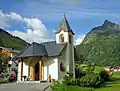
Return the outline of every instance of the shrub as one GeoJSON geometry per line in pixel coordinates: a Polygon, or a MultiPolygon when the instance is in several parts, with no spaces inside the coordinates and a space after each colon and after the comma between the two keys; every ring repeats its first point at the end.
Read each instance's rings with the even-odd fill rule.
{"type": "Polygon", "coordinates": [[[55,84],[51,86],[52,90],[53,91],[65,91],[65,85],[58,83],[55,84]]]}
{"type": "Polygon", "coordinates": [[[67,75],[66,74],[63,78],[62,82],[64,82],[62,83],[67,85],[69,83],[70,79],[71,78],[67,75]]]}
{"type": "Polygon", "coordinates": [[[70,74],[64,76],[63,81],[62,80],[63,84],[68,85],[73,85],[87,87],[98,87],[102,84],[103,84],[104,81],[98,74],[94,73],[88,73],[90,74],[85,74],[87,75],[80,77],[82,78],[74,78],[70,76],[70,74]]]}
{"type": "Polygon", "coordinates": [[[0,79],[0,83],[8,83],[9,81],[7,79],[1,78],[0,79]]]}
{"type": "Polygon", "coordinates": [[[95,66],[94,73],[95,73],[99,74],[100,72],[104,70],[105,69],[101,66],[95,66]]]}
{"type": "Polygon", "coordinates": [[[72,80],[71,78],[68,84],[71,85],[77,85],[77,79],[76,78],[72,78],[72,80]]]}
{"type": "Polygon", "coordinates": [[[90,87],[96,87],[100,86],[103,82],[103,80],[99,75],[94,73],[89,73],[91,74],[88,74],[79,79],[77,79],[77,82],[79,86],[90,87]]]}
{"type": "Polygon", "coordinates": [[[77,68],[76,66],[75,71],[75,78],[82,78],[80,77],[85,76],[85,72],[80,71],[80,68],[77,68]]]}
{"type": "Polygon", "coordinates": [[[104,81],[108,81],[109,79],[109,75],[107,71],[106,70],[102,70],[99,74],[102,79],[103,77],[104,81]]]}
{"type": "Polygon", "coordinates": [[[71,73],[66,73],[66,74],[63,78],[63,82],[62,80],[63,84],[70,85],[71,83],[71,79],[73,78],[73,74],[71,73]]]}

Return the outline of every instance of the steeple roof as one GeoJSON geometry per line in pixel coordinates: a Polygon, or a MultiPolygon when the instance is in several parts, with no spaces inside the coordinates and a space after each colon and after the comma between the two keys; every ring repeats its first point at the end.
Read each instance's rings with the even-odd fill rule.
{"type": "Polygon", "coordinates": [[[74,36],[74,33],[71,28],[69,24],[65,15],[64,16],[60,25],[58,29],[58,32],[55,33],[57,34],[58,33],[62,30],[66,32],[71,32],[74,36]]]}

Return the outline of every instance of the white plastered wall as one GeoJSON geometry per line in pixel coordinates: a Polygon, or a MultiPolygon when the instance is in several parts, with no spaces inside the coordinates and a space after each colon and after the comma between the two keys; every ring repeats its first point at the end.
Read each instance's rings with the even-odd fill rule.
{"type": "MultiPolygon", "coordinates": [[[[27,76],[28,79],[28,72],[29,64],[29,60],[24,60],[23,63],[23,75],[22,76],[27,76]]],[[[21,67],[22,62],[20,61],[18,64],[18,76],[17,80],[20,81],[21,81],[21,67]]],[[[22,78],[22,80],[23,80],[23,79],[22,78]]]]}
{"type": "Polygon", "coordinates": [[[29,64],[29,60],[25,60],[24,62],[23,60],[23,76],[27,76],[28,79],[28,72],[29,64]]]}
{"type": "Polygon", "coordinates": [[[58,58],[56,57],[47,57],[49,58],[45,58],[44,63],[44,80],[47,80],[49,74],[50,76],[51,74],[51,78],[58,80],[58,58]]]}
{"type": "Polygon", "coordinates": [[[18,73],[17,80],[20,81],[21,81],[21,62],[19,62],[18,65],[18,73]]]}
{"type": "Polygon", "coordinates": [[[56,43],[60,43],[60,39],[59,38],[60,34],[63,34],[64,36],[64,41],[66,44],[69,40],[69,38],[68,40],[69,36],[68,32],[63,32],[65,31],[61,30],[60,33],[56,34],[56,43]]]}

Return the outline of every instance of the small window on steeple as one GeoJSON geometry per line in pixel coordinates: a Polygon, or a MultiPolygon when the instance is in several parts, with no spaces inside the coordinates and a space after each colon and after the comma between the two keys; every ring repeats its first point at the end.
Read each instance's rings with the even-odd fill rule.
{"type": "Polygon", "coordinates": [[[59,38],[61,43],[65,42],[64,41],[64,35],[62,34],[60,34],[59,38]]]}

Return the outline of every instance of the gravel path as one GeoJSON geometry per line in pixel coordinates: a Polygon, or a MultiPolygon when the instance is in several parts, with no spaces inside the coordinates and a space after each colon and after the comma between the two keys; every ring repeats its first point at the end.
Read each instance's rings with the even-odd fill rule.
{"type": "Polygon", "coordinates": [[[9,83],[5,84],[0,84],[0,91],[46,91],[44,90],[47,86],[48,88],[45,90],[47,91],[51,91],[51,90],[48,86],[50,85],[47,83],[9,83]]]}

